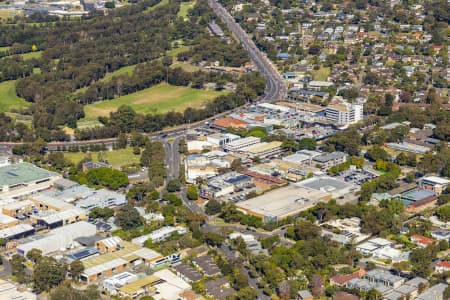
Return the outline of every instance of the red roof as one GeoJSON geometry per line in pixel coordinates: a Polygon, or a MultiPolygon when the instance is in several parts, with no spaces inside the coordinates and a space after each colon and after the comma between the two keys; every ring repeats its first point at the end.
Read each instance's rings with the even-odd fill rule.
{"type": "Polygon", "coordinates": [[[280,179],[276,177],[248,170],[244,170],[240,172],[243,173],[241,174],[247,175],[256,179],[258,179],[274,183],[275,184],[282,184],[286,183],[286,181],[282,179],[280,179]]]}
{"type": "Polygon", "coordinates": [[[447,268],[445,269],[450,269],[450,261],[442,261],[438,263],[437,266],[438,267],[447,268]]]}
{"type": "Polygon", "coordinates": [[[434,244],[436,241],[433,239],[417,234],[414,234],[411,236],[411,240],[416,242],[417,243],[427,246],[434,244]]]}
{"type": "Polygon", "coordinates": [[[353,279],[360,278],[365,275],[366,271],[363,269],[361,269],[351,274],[343,275],[339,274],[334,276],[330,279],[331,283],[337,285],[342,286],[346,284],[349,281],[353,279]]]}
{"type": "Polygon", "coordinates": [[[229,117],[226,117],[215,121],[214,124],[216,126],[224,128],[233,127],[242,127],[248,124],[247,122],[229,117]]]}

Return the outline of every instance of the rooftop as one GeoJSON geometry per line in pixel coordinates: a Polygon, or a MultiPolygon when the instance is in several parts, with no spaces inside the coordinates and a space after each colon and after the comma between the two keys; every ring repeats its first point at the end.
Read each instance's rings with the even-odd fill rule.
{"type": "Polygon", "coordinates": [[[263,216],[274,217],[279,218],[295,214],[316,204],[316,203],[327,199],[328,195],[321,191],[310,190],[293,185],[289,185],[269,192],[262,195],[236,204],[237,207],[263,216]],[[273,200],[277,198],[277,202],[273,200]]]}
{"type": "Polygon", "coordinates": [[[333,192],[337,190],[343,190],[351,186],[347,183],[338,179],[333,178],[328,176],[322,176],[320,177],[313,177],[305,180],[297,184],[299,186],[315,190],[327,192],[333,192]]]}
{"type": "Polygon", "coordinates": [[[257,154],[265,151],[279,147],[282,145],[282,142],[276,141],[272,141],[274,142],[268,142],[270,143],[265,142],[253,145],[243,150],[253,154],[257,154]]]}
{"type": "Polygon", "coordinates": [[[0,186],[8,186],[42,180],[52,177],[59,176],[58,174],[46,170],[35,166],[29,163],[24,162],[22,163],[13,164],[0,167],[0,186]]]}

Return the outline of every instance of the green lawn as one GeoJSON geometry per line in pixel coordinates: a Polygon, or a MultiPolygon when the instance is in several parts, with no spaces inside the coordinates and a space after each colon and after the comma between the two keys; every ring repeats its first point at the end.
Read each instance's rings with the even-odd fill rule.
{"type": "Polygon", "coordinates": [[[15,79],[10,81],[0,82],[0,112],[8,112],[14,109],[18,109],[16,110],[23,108],[28,107],[32,104],[17,96],[15,90],[15,79]]]}
{"type": "Polygon", "coordinates": [[[166,55],[171,57],[176,58],[179,53],[188,51],[189,49],[190,51],[190,46],[183,46],[176,48],[172,48],[172,49],[166,52],[166,55]]]}
{"type": "Polygon", "coordinates": [[[319,81],[327,81],[328,76],[330,75],[331,69],[328,67],[320,67],[320,69],[318,70],[314,70],[313,73],[314,80],[319,81]]]}
{"type": "Polygon", "coordinates": [[[9,18],[13,18],[17,15],[22,15],[24,14],[20,11],[13,9],[4,9],[0,10],[0,21],[4,20],[5,21],[9,18]]]}
{"type": "Polygon", "coordinates": [[[190,72],[194,72],[200,70],[201,70],[201,68],[197,66],[195,66],[189,63],[185,62],[176,62],[169,67],[174,68],[180,67],[185,71],[190,72]]]}
{"type": "Polygon", "coordinates": [[[131,66],[127,66],[120,68],[117,70],[113,72],[107,73],[104,78],[103,78],[99,81],[109,81],[115,76],[124,75],[131,76],[133,73],[137,65],[129,65],[131,66]]]}
{"type": "MultiPolygon", "coordinates": [[[[121,166],[140,162],[140,155],[133,155],[133,148],[128,147],[128,148],[110,151],[103,151],[103,155],[104,159],[108,161],[112,166],[114,168],[119,169],[121,166]]],[[[75,153],[65,152],[64,155],[68,159],[75,164],[78,164],[82,159],[90,154],[93,161],[98,161],[99,152],[95,152],[85,153],[79,152],[75,153]]]]}
{"type": "Polygon", "coordinates": [[[21,54],[22,58],[25,60],[36,58],[40,58],[42,55],[43,51],[34,51],[36,52],[32,52],[21,54]]]}
{"type": "Polygon", "coordinates": [[[139,113],[162,113],[173,110],[178,111],[182,111],[188,107],[201,107],[205,101],[213,99],[218,96],[226,92],[208,91],[179,86],[172,86],[164,83],[153,87],[112,100],[108,100],[92,104],[86,105],[84,109],[86,117],[80,121],[89,121],[96,120],[98,116],[108,116],[110,112],[116,111],[118,107],[125,104],[129,105],[139,113]]]}
{"type": "Polygon", "coordinates": [[[195,1],[191,1],[189,2],[181,2],[180,7],[180,9],[178,13],[178,16],[184,18],[186,20],[188,14],[188,10],[194,6],[195,5],[195,1]]]}
{"type": "Polygon", "coordinates": [[[166,5],[169,3],[169,0],[161,0],[159,3],[151,7],[147,8],[146,12],[147,11],[152,11],[159,7],[166,5]]]}

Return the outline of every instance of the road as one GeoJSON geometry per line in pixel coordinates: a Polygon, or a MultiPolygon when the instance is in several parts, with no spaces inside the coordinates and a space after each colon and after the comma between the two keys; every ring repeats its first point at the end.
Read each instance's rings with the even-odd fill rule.
{"type": "Polygon", "coordinates": [[[208,0],[209,5],[217,16],[225,23],[234,36],[243,46],[250,58],[266,80],[266,89],[265,94],[260,101],[269,102],[284,99],[286,95],[286,87],[281,76],[266,55],[261,52],[246,33],[223,6],[217,0],[208,0]]]}

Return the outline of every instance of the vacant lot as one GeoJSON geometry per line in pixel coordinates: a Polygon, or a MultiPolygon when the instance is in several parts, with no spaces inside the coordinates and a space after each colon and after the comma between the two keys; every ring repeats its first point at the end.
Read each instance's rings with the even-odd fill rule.
{"type": "Polygon", "coordinates": [[[17,96],[15,90],[15,80],[10,81],[0,82],[0,112],[8,112],[14,109],[18,110],[22,108],[28,107],[32,104],[17,96]]]}
{"type": "MultiPolygon", "coordinates": [[[[102,154],[103,158],[111,164],[113,168],[119,169],[121,166],[140,162],[140,155],[135,155],[132,148],[127,148],[123,149],[109,151],[103,151],[102,154]]],[[[63,155],[76,165],[85,157],[90,156],[93,162],[98,161],[99,156],[99,152],[95,152],[83,153],[82,152],[76,153],[68,153],[68,152],[63,155]]]]}
{"type": "Polygon", "coordinates": [[[188,107],[201,107],[206,100],[211,100],[225,92],[208,91],[178,86],[172,86],[164,83],[153,87],[112,100],[99,102],[85,106],[84,109],[86,117],[80,121],[89,120],[96,120],[98,116],[108,116],[110,112],[116,111],[122,104],[130,105],[136,112],[143,113],[162,113],[173,110],[176,111],[182,111],[188,107]]]}

